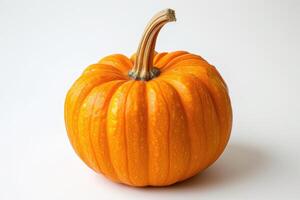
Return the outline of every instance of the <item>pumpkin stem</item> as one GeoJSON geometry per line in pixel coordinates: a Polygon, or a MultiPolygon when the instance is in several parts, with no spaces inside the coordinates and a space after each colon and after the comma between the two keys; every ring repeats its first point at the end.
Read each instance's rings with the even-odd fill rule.
{"type": "Polygon", "coordinates": [[[159,69],[153,66],[153,61],[155,49],[156,40],[159,32],[164,25],[169,22],[176,21],[175,15],[175,11],[171,9],[167,9],[162,11],[161,11],[154,16],[150,21],[146,27],[141,40],[138,47],[136,55],[136,60],[132,69],[128,74],[132,79],[139,80],[143,80],[147,81],[159,75],[160,73],[159,69]]]}

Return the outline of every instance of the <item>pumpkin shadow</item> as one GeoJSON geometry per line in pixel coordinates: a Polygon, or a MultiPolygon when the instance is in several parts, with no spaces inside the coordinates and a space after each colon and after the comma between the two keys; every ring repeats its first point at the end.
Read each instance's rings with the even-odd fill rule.
{"type": "Polygon", "coordinates": [[[199,190],[207,190],[211,189],[215,187],[223,187],[221,185],[240,184],[248,178],[252,178],[260,175],[270,166],[269,157],[266,153],[261,150],[257,147],[253,146],[237,144],[229,144],[226,149],[221,156],[213,165],[203,172],[189,179],[182,182],[177,183],[171,186],[165,187],[146,187],[141,190],[149,190],[158,192],[169,191],[182,191],[182,190],[191,192],[195,191],[199,192],[199,190]]]}

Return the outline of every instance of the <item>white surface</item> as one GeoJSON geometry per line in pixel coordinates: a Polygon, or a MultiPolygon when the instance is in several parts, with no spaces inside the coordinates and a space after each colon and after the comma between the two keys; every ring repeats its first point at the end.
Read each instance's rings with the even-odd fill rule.
{"type": "Polygon", "coordinates": [[[252,199],[300,199],[300,164],[299,160],[300,122],[300,95],[300,1],[291,1],[136,1],[80,1],[0,0],[0,126],[1,130],[0,151],[0,200],[20,199],[24,200],[83,199],[252,199]],[[68,141],[64,126],[63,113],[64,100],[67,90],[85,67],[106,55],[118,52],[129,55],[135,51],[146,22],[155,12],[168,7],[175,8],[178,22],[166,25],[158,38],[157,51],[167,51],[183,49],[201,55],[217,67],[228,84],[234,111],[234,122],[231,140],[222,157],[208,170],[192,179],[172,187],[160,188],[133,188],[113,183],[96,174],[83,164],[75,154],[68,141]]]}

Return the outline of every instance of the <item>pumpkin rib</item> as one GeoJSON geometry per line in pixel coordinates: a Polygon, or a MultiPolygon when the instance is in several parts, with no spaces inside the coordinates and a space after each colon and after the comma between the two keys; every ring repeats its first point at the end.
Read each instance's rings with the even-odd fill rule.
{"type": "Polygon", "coordinates": [[[147,161],[148,159],[147,166],[147,184],[150,185],[151,183],[150,172],[149,168],[150,170],[150,163],[151,165],[150,160],[151,159],[150,156],[151,156],[150,149],[150,144],[149,146],[150,141],[149,136],[150,138],[149,129],[149,116],[147,115],[151,115],[149,113],[148,97],[149,99],[148,95],[147,84],[145,84],[145,95],[144,93],[145,99],[144,97],[145,101],[145,103],[146,107],[145,105],[146,112],[147,114],[145,115],[146,119],[146,124],[147,130],[146,128],[147,134],[146,132],[147,138],[146,136],[147,152],[147,161]]]}
{"type": "MultiPolygon", "coordinates": [[[[75,85],[78,87],[77,85],[81,86],[79,85],[80,81],[83,82],[83,78],[82,80],[80,76],[75,82],[69,91],[68,91],[65,102],[65,113],[64,111],[65,117],[65,122],[68,135],[69,138],[71,143],[74,148],[77,154],[77,149],[75,145],[72,137],[73,133],[71,132],[73,132],[70,127],[70,121],[71,121],[74,119],[70,120],[71,117],[73,117],[73,113],[71,116],[69,113],[71,109],[70,108],[69,102],[70,98],[71,92],[75,85]]],[[[74,103],[73,110],[75,110],[76,106],[75,107],[76,103],[74,103]]],[[[75,100],[78,101],[78,99],[75,100]]],[[[84,85],[83,83],[82,85],[84,85]]]]}
{"type": "Polygon", "coordinates": [[[228,92],[227,84],[226,84],[224,80],[221,76],[217,69],[212,65],[207,62],[207,61],[203,59],[199,60],[198,58],[189,58],[191,59],[182,60],[169,66],[168,69],[164,69],[163,74],[167,74],[176,71],[177,73],[180,72],[188,74],[193,74],[189,71],[184,69],[186,68],[184,67],[196,67],[195,69],[199,68],[200,67],[204,69],[205,69],[206,73],[210,74],[208,75],[212,74],[219,79],[226,90],[228,92]],[[197,62],[192,64],[189,62],[192,62],[190,61],[197,62]],[[182,62],[187,62],[187,64],[183,64],[182,62]]]}
{"type": "MultiPolygon", "coordinates": [[[[104,126],[105,132],[103,135],[105,136],[104,142],[105,144],[105,148],[108,156],[108,160],[106,162],[110,163],[111,168],[113,173],[113,175],[109,174],[106,174],[104,175],[110,178],[114,178],[113,179],[118,181],[119,183],[119,178],[117,173],[116,173],[115,169],[111,160],[111,157],[109,147],[107,133],[107,127],[108,109],[109,103],[114,94],[118,89],[120,87],[126,82],[124,81],[114,88],[110,92],[106,99],[104,103],[106,105],[105,108],[105,117],[104,115],[105,122],[104,126]]],[[[99,145],[101,145],[99,140],[98,139],[99,145]]]]}
{"type": "Polygon", "coordinates": [[[154,58],[153,61],[154,66],[157,67],[156,64],[157,66],[157,64],[161,59],[162,58],[167,54],[169,53],[166,52],[160,52],[162,53],[157,53],[154,58]]]}
{"type": "MultiPolygon", "coordinates": [[[[92,118],[95,118],[95,113],[96,105],[98,101],[100,95],[97,93],[91,110],[91,113],[93,113],[92,117],[89,118],[90,123],[89,124],[89,140],[91,145],[91,149],[95,159],[97,165],[99,169],[102,174],[106,175],[106,174],[99,163],[99,160],[95,152],[95,147],[93,141],[92,143],[91,134],[95,131],[92,129],[96,126],[93,124],[95,126],[92,126],[92,122],[94,119],[92,118]]],[[[116,90],[120,85],[124,83],[124,81],[118,80],[114,80],[100,85],[94,88],[92,92],[97,92],[102,87],[108,84],[114,84],[112,85],[111,86],[111,90],[108,92],[106,98],[105,96],[104,105],[107,100],[108,97],[108,100],[112,92],[116,90]]],[[[114,179],[116,178],[110,177],[114,179]]],[[[95,141],[95,138],[94,139],[95,141]]]]}
{"type": "Polygon", "coordinates": [[[133,185],[129,178],[128,167],[127,149],[126,134],[124,130],[126,125],[124,120],[125,120],[125,108],[124,106],[126,102],[129,90],[134,82],[130,80],[125,82],[122,86],[117,89],[111,98],[110,102],[108,106],[108,114],[107,118],[108,118],[106,126],[107,127],[108,145],[113,166],[119,178],[120,182],[127,183],[125,184],[133,185]]]}
{"type": "MultiPolygon", "coordinates": [[[[198,82],[196,85],[197,88],[202,87],[201,88],[201,90],[206,92],[203,93],[207,94],[210,99],[212,103],[212,106],[214,110],[219,124],[219,117],[218,113],[215,108],[214,100],[211,95],[209,89],[203,84],[201,80],[198,79],[198,77],[194,76],[198,82]]],[[[206,134],[204,134],[206,139],[206,151],[208,148],[208,142],[207,144],[208,139],[207,134],[206,134]]],[[[206,168],[206,166],[210,161],[209,162],[206,158],[204,161],[205,165],[200,167],[205,168],[206,168]]],[[[205,114],[206,113],[202,112],[203,118],[203,124],[206,124],[206,121],[204,116],[205,114]]],[[[206,107],[205,106],[202,99],[201,104],[202,108],[206,107]]],[[[207,128],[204,125],[203,127],[206,133],[208,132],[207,128]]],[[[197,92],[199,96],[201,96],[198,89],[197,90],[197,92]]],[[[218,132],[220,132],[219,129],[218,132]]],[[[220,138],[219,136],[218,138],[220,138]]],[[[208,156],[207,158],[209,158],[208,156]]],[[[208,155],[208,152],[207,153],[208,155]]]]}
{"type": "MultiPolygon", "coordinates": [[[[174,182],[174,183],[180,180],[184,177],[186,171],[189,166],[191,152],[190,145],[189,125],[188,124],[186,114],[184,111],[180,96],[179,95],[177,89],[171,84],[161,79],[158,80],[162,82],[159,84],[158,84],[162,94],[167,91],[167,89],[163,90],[161,87],[163,82],[167,87],[165,88],[169,88],[172,92],[176,97],[179,108],[176,109],[181,110],[181,112],[180,113],[182,118],[181,118],[180,122],[184,124],[183,126],[185,131],[183,132],[188,132],[188,136],[187,137],[184,133],[182,136],[188,144],[189,145],[184,145],[185,147],[182,151],[181,153],[187,153],[187,159],[185,163],[184,161],[181,167],[183,167],[179,170],[182,170],[182,174],[178,175],[176,174],[172,174],[171,180],[169,175],[168,180],[168,182],[174,182]]],[[[170,138],[170,142],[172,140],[177,141],[175,140],[170,138]]],[[[174,126],[175,122],[172,126],[174,126]]],[[[176,135],[175,133],[174,138],[176,135]]],[[[174,166],[174,165],[175,164],[171,165],[174,166]]]]}
{"type": "MultiPolygon", "coordinates": [[[[216,107],[217,110],[221,109],[222,107],[222,106],[217,104],[220,104],[215,100],[219,98],[215,96],[216,94],[220,95],[221,94],[222,101],[220,102],[226,101],[226,109],[223,114],[227,120],[225,120],[223,121],[227,123],[221,123],[221,116],[220,115],[219,117],[220,124],[226,127],[222,127],[221,130],[223,130],[222,133],[222,138],[224,133],[227,138],[227,140],[229,139],[231,126],[232,120],[232,112],[230,104],[230,100],[228,95],[226,87],[223,87],[225,86],[214,81],[222,81],[218,79],[214,80],[215,79],[207,79],[207,81],[203,81],[207,87],[217,88],[216,89],[214,89],[218,91],[213,93],[209,90],[212,97],[213,97],[216,107]],[[229,119],[229,124],[228,121],[228,117],[229,119]]],[[[226,142],[228,141],[225,141],[225,144],[223,144],[224,148],[226,146],[226,142]]],[[[197,78],[201,80],[201,78],[199,77],[197,78]]],[[[218,114],[221,115],[219,112],[218,110],[218,114]]]]}
{"type": "Polygon", "coordinates": [[[128,77],[123,75],[125,74],[119,69],[111,65],[97,63],[92,65],[91,65],[86,69],[83,71],[82,76],[88,76],[92,74],[98,74],[107,73],[118,76],[119,77],[124,80],[128,79],[128,77]]]}
{"type": "Polygon", "coordinates": [[[111,61],[115,59],[117,59],[115,60],[122,63],[123,62],[125,63],[127,67],[131,67],[131,63],[129,58],[126,56],[122,54],[118,53],[114,54],[112,54],[105,57],[101,59],[100,60],[98,63],[103,63],[101,62],[109,60],[111,61]]]}
{"type": "MultiPolygon", "coordinates": [[[[203,95],[201,95],[200,91],[201,90],[201,91],[204,95],[206,91],[201,87],[202,88],[199,91],[199,87],[197,84],[198,79],[195,79],[197,78],[193,76],[192,75],[193,79],[194,90],[200,102],[201,106],[201,124],[202,132],[200,133],[202,136],[204,151],[203,157],[199,159],[199,161],[198,166],[196,171],[199,171],[199,169],[203,168],[203,163],[207,162],[206,161],[206,158],[208,154],[208,140],[207,133],[208,131],[205,125],[206,123],[205,117],[206,119],[206,117],[204,113],[204,110],[207,109],[207,108],[204,103],[203,95]]],[[[196,172],[191,172],[190,176],[191,175],[192,175],[196,172]]],[[[201,140],[201,137],[200,138],[201,140]]]]}
{"type": "Polygon", "coordinates": [[[205,89],[206,90],[209,97],[211,99],[212,107],[216,116],[216,121],[217,119],[216,123],[218,124],[217,128],[218,126],[218,135],[219,135],[218,139],[218,143],[217,147],[218,147],[216,150],[215,155],[213,157],[213,162],[216,155],[217,155],[221,144],[221,127],[220,127],[221,125],[219,112],[217,110],[217,106],[214,98],[212,94],[205,84],[204,85],[201,81],[201,84],[205,89]]]}
{"type": "Polygon", "coordinates": [[[79,114],[79,110],[81,106],[81,104],[84,100],[87,94],[89,94],[94,87],[108,80],[103,81],[102,79],[97,76],[83,77],[81,75],[81,77],[77,79],[77,80],[69,91],[65,102],[66,107],[65,118],[66,118],[65,122],[67,126],[68,134],[70,141],[76,152],[79,156],[81,158],[80,148],[79,150],[78,145],[77,137],[76,135],[77,129],[74,129],[74,127],[77,123],[74,120],[74,116],[76,116],[79,114]],[[74,103],[70,105],[71,102],[69,102],[71,99],[70,95],[73,93],[76,87],[76,91],[81,91],[75,96],[77,96],[76,100],[74,103]],[[82,91],[87,90],[85,93],[82,91]],[[72,112],[72,114],[69,113],[72,112]],[[93,83],[90,82],[95,82],[93,83]],[[90,88],[88,89],[85,88],[90,88]],[[69,107],[72,106],[71,108],[69,107]]]}
{"type": "MultiPolygon", "coordinates": [[[[188,136],[188,140],[189,144],[188,143],[189,149],[189,160],[184,173],[183,174],[181,178],[179,178],[179,182],[181,180],[184,180],[189,171],[190,166],[191,168],[191,164],[192,158],[191,160],[192,151],[191,144],[192,144],[191,140],[192,136],[191,135],[190,126],[188,122],[188,118],[186,112],[187,111],[185,107],[181,96],[181,92],[179,92],[177,87],[175,86],[174,86],[173,82],[168,79],[160,79],[163,81],[167,84],[174,89],[174,91],[178,97],[179,101],[179,103],[183,111],[184,111],[183,114],[185,120],[182,120],[185,122],[186,126],[186,128],[188,136]]],[[[182,82],[175,80],[174,80],[181,84],[183,84],[182,82]]]]}
{"type": "Polygon", "coordinates": [[[192,91],[194,91],[186,83],[181,80],[177,80],[176,78],[172,79],[171,77],[165,76],[161,79],[165,82],[170,85],[174,88],[178,96],[182,106],[187,124],[187,133],[189,137],[190,155],[190,159],[188,167],[184,176],[182,177],[187,177],[191,172],[195,166],[193,166],[195,161],[194,161],[192,157],[196,152],[194,152],[194,150],[197,145],[196,143],[195,145],[195,140],[197,140],[201,141],[201,137],[196,136],[197,138],[194,137],[195,133],[195,131],[193,127],[195,126],[194,123],[193,118],[189,117],[190,113],[190,112],[187,106],[191,102],[186,102],[186,97],[189,96],[194,96],[192,91]],[[179,88],[185,88],[181,90],[179,93],[179,88]]]}
{"type": "Polygon", "coordinates": [[[145,133],[146,137],[146,142],[145,142],[147,147],[145,148],[147,151],[147,163],[146,167],[147,167],[146,183],[149,184],[150,180],[149,175],[149,139],[148,135],[149,131],[148,116],[149,111],[148,110],[148,103],[147,90],[147,86],[148,85],[144,84],[144,95],[143,93],[145,103],[144,108],[145,108],[145,112],[146,114],[144,115],[146,119],[145,118],[146,126],[145,124],[146,128],[146,132],[145,130],[146,134],[145,133]]]}
{"type": "MultiPolygon", "coordinates": [[[[94,88],[100,85],[115,80],[111,80],[107,81],[108,80],[102,81],[102,79],[97,78],[96,80],[95,78],[95,83],[91,85],[89,90],[84,94],[81,93],[83,97],[80,101],[77,99],[76,103],[75,103],[72,116],[70,121],[72,122],[73,136],[70,137],[73,139],[73,140],[75,147],[77,154],[78,152],[79,157],[83,159],[86,162],[88,162],[82,152],[80,147],[81,145],[79,140],[78,139],[78,131],[79,133],[78,126],[78,122],[79,118],[78,116],[80,112],[81,107],[86,98],[87,98],[94,88]],[[74,116],[76,116],[77,117],[76,122],[74,122],[74,116]]],[[[80,92],[86,88],[84,87],[82,88],[80,92]]],[[[83,85],[87,85],[84,81],[83,84],[83,85]]]]}
{"type": "Polygon", "coordinates": [[[170,114],[170,110],[168,104],[164,95],[160,87],[158,82],[156,81],[158,80],[153,80],[153,83],[155,83],[157,89],[158,89],[165,104],[166,106],[167,104],[166,108],[168,115],[168,119],[169,119],[167,123],[168,123],[168,130],[167,128],[168,136],[168,149],[167,147],[168,151],[168,169],[165,181],[163,181],[163,185],[164,184],[168,181],[170,172],[171,163],[169,162],[171,162],[170,155],[171,157],[170,152],[170,119],[171,121],[170,114]]]}
{"type": "MultiPolygon", "coordinates": [[[[199,70],[198,68],[194,68],[194,70],[196,70],[194,74],[194,72],[187,70],[183,70],[181,69],[185,67],[184,66],[177,66],[164,72],[165,73],[161,74],[162,77],[167,75],[180,73],[188,75],[192,75],[197,77],[200,78],[201,81],[206,82],[203,78],[201,74],[204,76],[207,76],[207,80],[210,81],[212,80],[211,76],[213,76],[220,82],[220,86],[222,86],[224,89],[225,90],[221,92],[225,94],[225,95],[228,103],[226,104],[230,105],[230,99],[229,99],[227,86],[223,79],[215,73],[218,73],[218,71],[211,65],[207,66],[205,66],[205,67],[206,75],[204,74],[205,72],[196,72],[199,70]],[[177,67],[181,70],[178,71],[172,71],[177,69],[177,67]],[[206,71],[209,70],[213,70],[209,72],[206,71]],[[215,75],[208,75],[210,74],[214,73],[213,74],[215,75]],[[195,74],[196,73],[197,73],[197,75],[195,74]]],[[[228,125],[228,127],[231,127],[231,125],[228,125]]],[[[227,131],[230,133],[230,130],[227,131]]],[[[218,85],[219,87],[219,84],[215,84],[218,85]]],[[[192,67],[191,65],[190,67],[192,67]]],[[[218,88],[220,89],[222,88],[218,88]]]]}
{"type": "MultiPolygon", "coordinates": [[[[127,78],[122,74],[114,73],[107,71],[98,70],[96,71],[89,72],[87,73],[92,74],[96,76],[101,76],[101,75],[103,76],[105,74],[109,74],[115,76],[116,79],[114,80],[130,80],[127,78]]],[[[86,74],[85,74],[82,76],[90,76],[86,74]]]]}
{"type": "Polygon", "coordinates": [[[163,185],[167,179],[170,160],[169,151],[169,130],[170,132],[169,123],[170,119],[168,106],[166,101],[162,95],[155,81],[150,81],[146,83],[147,91],[148,121],[149,127],[156,127],[148,129],[148,153],[149,151],[148,163],[149,167],[148,168],[150,176],[149,177],[149,185],[163,185]]]}
{"type": "MultiPolygon", "coordinates": [[[[210,83],[205,81],[196,76],[194,77],[199,80],[199,84],[207,91],[207,93],[209,96],[213,105],[214,106],[212,106],[217,118],[218,128],[219,141],[217,142],[219,143],[214,156],[213,157],[212,161],[213,163],[216,159],[217,154],[218,155],[220,150],[220,146],[222,146],[221,142],[222,140],[222,124],[220,118],[221,117],[220,114],[217,109],[220,106],[218,106],[216,101],[215,100],[216,97],[212,93],[208,87],[208,84],[212,84],[210,83]]],[[[213,87],[212,85],[211,87],[213,87]]]]}
{"type": "Polygon", "coordinates": [[[216,68],[215,66],[211,65],[211,68],[215,73],[218,78],[222,83],[226,90],[226,92],[228,92],[228,88],[226,83],[222,76],[221,76],[219,72],[216,68]]]}
{"type": "MultiPolygon", "coordinates": [[[[212,104],[211,106],[214,111],[216,118],[218,121],[218,126],[219,128],[216,130],[219,134],[218,139],[219,142],[221,138],[220,133],[220,129],[219,115],[216,109],[213,98],[211,97],[210,90],[204,85],[203,80],[200,79],[196,76],[192,74],[181,74],[181,77],[186,76],[187,81],[188,80],[192,78],[194,78],[194,80],[197,80],[200,85],[202,89],[203,90],[205,91],[204,94],[207,94],[212,104]]],[[[184,83],[176,79],[176,74],[172,74],[172,75],[165,76],[167,75],[161,76],[161,79],[168,81],[174,82],[179,82],[177,83],[182,84],[184,83]],[[174,78],[171,78],[172,77],[174,78]]],[[[205,132],[203,133],[207,133],[207,128],[204,125],[203,127],[205,131],[205,132]]],[[[216,145],[216,150],[214,151],[218,152],[219,146],[220,145],[216,145]]],[[[199,89],[195,89],[195,92],[196,90],[199,95],[199,89]]],[[[182,92],[177,92],[179,93],[179,95],[184,93],[182,92]]],[[[203,122],[203,124],[208,124],[205,122],[203,122]]],[[[203,103],[203,100],[200,101],[203,103]]],[[[203,104],[202,107],[204,107],[203,104]]],[[[204,118],[203,118],[204,120],[206,119],[204,118]]],[[[210,129],[208,129],[208,130],[212,130],[210,129]]],[[[208,161],[203,161],[206,162],[208,161]]],[[[197,87],[199,87],[198,85],[197,87]]],[[[207,134],[203,134],[205,135],[207,134]]],[[[214,133],[213,135],[215,135],[214,133]]],[[[207,141],[206,139],[205,141],[207,141]]],[[[216,154],[215,152],[214,154],[216,154]]],[[[175,88],[176,90],[176,87],[175,88]]]]}
{"type": "Polygon", "coordinates": [[[84,74],[88,72],[92,72],[94,70],[104,70],[114,72],[122,74],[122,71],[114,66],[110,64],[99,63],[95,63],[90,65],[83,71],[83,75],[84,74]]]}
{"type": "MultiPolygon", "coordinates": [[[[91,151],[95,160],[97,168],[98,168],[99,172],[102,172],[101,168],[99,164],[95,153],[94,146],[91,140],[91,125],[92,121],[90,116],[89,121],[88,130],[88,134],[89,142],[91,146],[91,151]]],[[[95,98],[94,96],[94,99],[91,110],[91,113],[94,113],[95,104],[96,104],[98,98],[99,98],[97,94],[95,98]]],[[[93,93],[93,90],[94,90],[98,87],[96,87],[92,90],[93,93]]]]}
{"type": "MultiPolygon", "coordinates": [[[[206,124],[205,120],[204,111],[202,111],[206,109],[205,105],[204,107],[203,99],[203,95],[200,95],[199,91],[197,87],[193,90],[196,91],[196,95],[201,103],[202,122],[200,122],[198,123],[204,124],[204,126],[201,126],[203,133],[200,134],[204,137],[202,139],[200,138],[202,137],[198,138],[204,142],[205,149],[206,149],[203,154],[203,156],[208,155],[207,148],[207,134],[208,130],[205,125],[205,123],[206,124]]],[[[207,162],[206,160],[202,160],[202,162],[200,158],[198,169],[202,167],[203,163],[205,164],[207,162]]],[[[192,78],[188,76],[187,75],[186,79],[189,80],[192,78]]],[[[181,84],[185,84],[179,81],[175,80],[173,80],[181,84]]],[[[190,171],[190,174],[193,174],[193,171],[190,171]]],[[[201,88],[201,91],[203,91],[203,88],[201,88]]],[[[195,81],[195,78],[194,80],[193,78],[193,82],[195,81]]],[[[195,83],[192,84],[195,85],[196,85],[195,83]]],[[[186,87],[188,88],[187,85],[186,87]]],[[[190,87],[189,89],[191,90],[190,87]]],[[[206,90],[204,93],[205,94],[206,90]]],[[[179,94],[181,94],[180,92],[179,94]]],[[[188,172],[187,174],[189,174],[188,172]]]]}
{"type": "MultiPolygon", "coordinates": [[[[203,98],[198,89],[195,90],[197,95],[200,100],[201,104],[202,125],[201,127],[203,128],[203,132],[202,134],[204,143],[203,147],[204,145],[204,154],[203,158],[200,159],[199,163],[198,170],[204,167],[203,164],[204,163],[206,162],[206,156],[204,155],[207,155],[208,149],[208,143],[207,130],[205,124],[205,116],[203,110],[206,109],[204,105],[203,98]]],[[[196,87],[198,86],[195,83],[196,87]]],[[[201,89],[203,89],[202,87],[201,89]]]]}
{"type": "Polygon", "coordinates": [[[176,181],[177,182],[185,178],[185,175],[187,171],[189,168],[191,160],[191,142],[190,137],[191,139],[190,133],[190,129],[187,118],[184,108],[182,100],[179,94],[179,92],[176,87],[175,88],[173,84],[167,82],[168,85],[174,90],[175,94],[177,97],[179,103],[180,109],[181,111],[182,109],[183,120],[182,120],[185,125],[185,133],[187,134],[183,134],[186,136],[187,140],[186,140],[188,143],[187,148],[188,146],[188,155],[187,153],[188,159],[185,165],[185,169],[184,169],[182,174],[180,178],[180,175],[176,181]]]}
{"type": "MultiPolygon", "coordinates": [[[[225,127],[221,121],[221,117],[218,111],[220,126],[220,141],[225,141],[224,142],[220,142],[219,149],[218,147],[218,152],[217,152],[213,161],[214,162],[221,154],[223,152],[228,141],[230,136],[231,122],[232,124],[231,114],[231,107],[228,109],[227,107],[225,112],[228,112],[226,111],[230,110],[230,113],[224,114],[227,115],[229,114],[230,115],[225,117],[229,117],[230,125],[227,124],[229,123],[225,123],[225,127]]],[[[229,103],[226,104],[229,105],[230,105],[230,102],[228,95],[226,91],[226,88],[218,88],[218,90],[221,90],[223,94],[224,92],[224,97],[225,101],[229,101],[229,103]]],[[[217,106],[217,102],[215,100],[216,97],[213,98],[213,99],[215,103],[216,107],[214,108],[219,109],[217,108],[222,106],[217,106]]],[[[215,95],[210,94],[213,96],[215,95]]],[[[228,118],[227,120],[224,121],[228,121],[228,118]]]]}
{"type": "Polygon", "coordinates": [[[179,60],[171,65],[164,69],[163,73],[165,74],[166,73],[174,72],[174,71],[178,73],[178,71],[187,73],[191,73],[189,71],[185,70],[185,67],[189,67],[202,68],[207,71],[207,68],[210,67],[210,64],[203,60],[201,60],[194,58],[188,58],[190,59],[179,60]],[[192,63],[193,62],[195,63],[192,63]]]}
{"type": "MultiPolygon", "coordinates": [[[[194,74],[194,75],[198,73],[198,74],[205,75],[206,77],[207,73],[207,68],[206,68],[203,66],[196,65],[192,65],[188,63],[187,63],[183,65],[181,65],[177,64],[168,68],[168,69],[163,71],[160,75],[161,76],[163,76],[173,74],[180,74],[180,73],[188,75],[190,74],[194,74]]],[[[199,61],[197,60],[194,59],[190,60],[185,60],[182,62],[189,61],[199,61]]]]}
{"type": "Polygon", "coordinates": [[[72,118],[73,124],[72,128],[74,132],[74,133],[73,137],[76,148],[78,152],[78,154],[83,161],[88,165],[89,161],[85,156],[83,151],[82,148],[79,147],[83,146],[80,144],[80,140],[78,139],[79,131],[78,127],[79,123],[79,118],[81,107],[84,102],[91,92],[93,88],[92,88],[86,93],[88,94],[84,95],[83,99],[77,103],[76,110],[75,108],[73,113],[75,113],[72,118]],[[76,122],[75,120],[76,118],[76,122]]]}
{"type": "Polygon", "coordinates": [[[127,143],[128,173],[129,173],[132,184],[140,186],[145,185],[147,182],[146,178],[148,169],[147,168],[148,164],[147,151],[147,120],[145,116],[147,115],[146,111],[145,98],[145,82],[135,81],[134,82],[127,95],[126,102],[124,105],[126,107],[125,112],[125,118],[124,118],[127,143]]]}
{"type": "Polygon", "coordinates": [[[188,53],[187,54],[183,54],[176,57],[175,57],[166,64],[162,69],[163,71],[167,70],[173,66],[178,65],[178,63],[183,62],[181,61],[186,61],[194,59],[199,60],[206,62],[203,58],[197,55],[192,54],[188,53]]]}
{"type": "Polygon", "coordinates": [[[123,73],[127,73],[132,67],[132,63],[129,58],[122,54],[112,54],[114,55],[110,55],[103,58],[97,63],[102,64],[110,65],[121,71],[123,73]]]}
{"type": "MultiPolygon", "coordinates": [[[[126,157],[127,173],[129,183],[132,184],[132,181],[130,177],[128,162],[129,162],[128,157],[128,149],[127,136],[127,132],[125,127],[123,131],[124,132],[125,148],[124,150],[125,152],[126,157]]],[[[133,81],[131,85],[129,86],[127,92],[126,90],[125,102],[124,100],[124,105],[126,105],[128,97],[128,95],[135,82],[133,81]]],[[[122,119],[124,122],[123,126],[126,127],[126,106],[125,106],[123,111],[123,115],[122,119]]]]}
{"type": "Polygon", "coordinates": [[[178,56],[186,54],[188,54],[188,52],[184,51],[173,51],[175,52],[171,52],[166,54],[159,59],[159,61],[157,61],[156,66],[156,67],[161,68],[163,68],[166,64],[170,62],[175,58],[178,56]]]}

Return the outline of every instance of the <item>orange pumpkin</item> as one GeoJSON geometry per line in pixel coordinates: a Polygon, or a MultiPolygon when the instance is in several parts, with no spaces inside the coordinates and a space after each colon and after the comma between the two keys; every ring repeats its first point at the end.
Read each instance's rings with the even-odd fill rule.
{"type": "Polygon", "coordinates": [[[129,59],[125,56],[118,54],[107,56],[98,62],[87,67],[68,92],[65,103],[65,123],[70,141],[76,152],[85,163],[95,171],[114,181],[134,186],[165,186],[181,181],[193,176],[213,163],[223,151],[229,139],[232,123],[232,111],[227,86],[215,67],[211,65],[200,56],[183,51],[177,51],[169,53],[155,53],[155,44],[157,36],[162,26],[168,22],[175,21],[175,14],[173,10],[168,9],[157,13],[147,26],[136,54],[129,59]]]}

